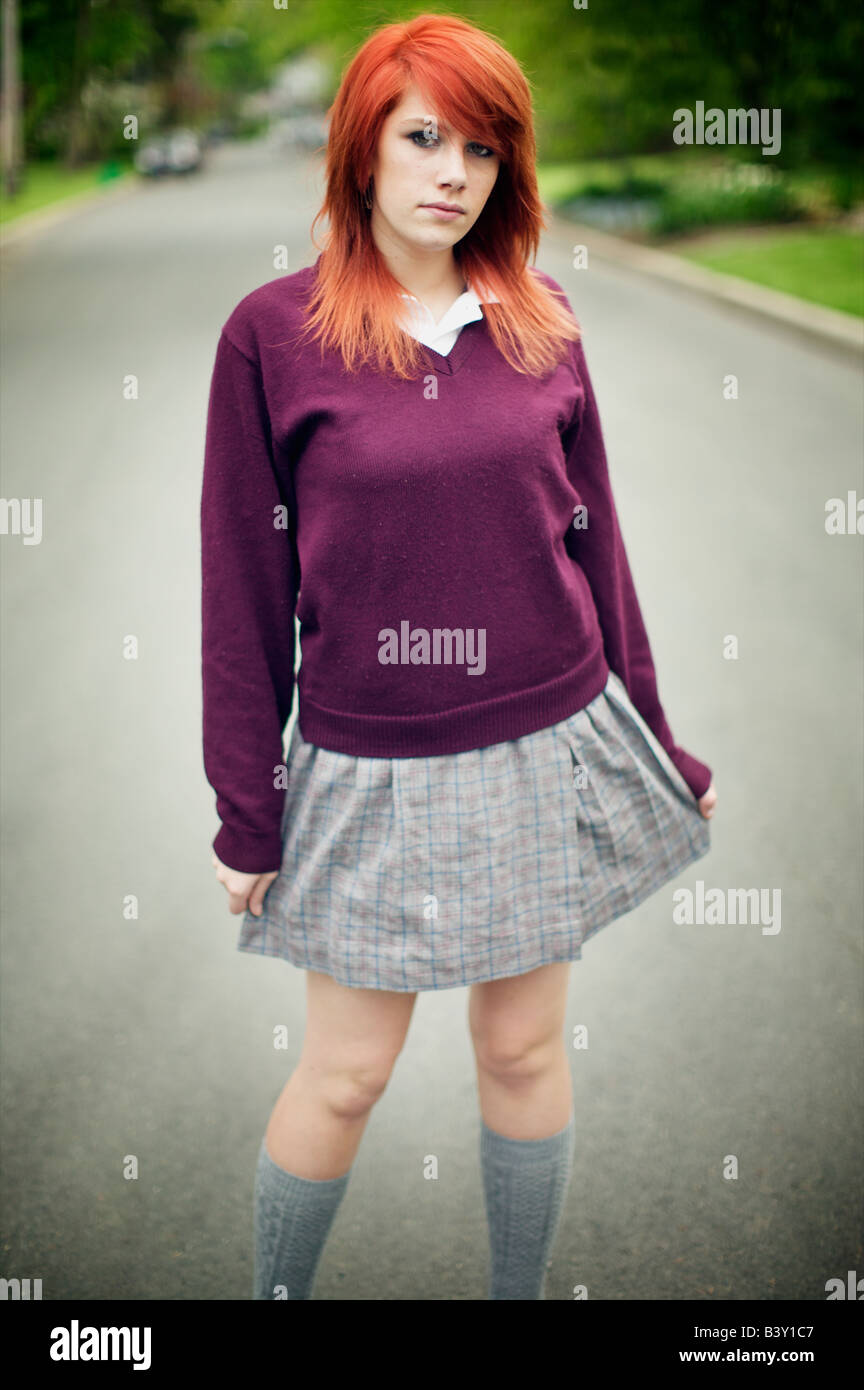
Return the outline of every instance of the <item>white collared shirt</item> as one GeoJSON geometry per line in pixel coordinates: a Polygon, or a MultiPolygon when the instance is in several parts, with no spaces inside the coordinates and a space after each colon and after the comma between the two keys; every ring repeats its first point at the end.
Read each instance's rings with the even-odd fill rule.
{"type": "Polygon", "coordinates": [[[463,326],[483,317],[482,304],[488,302],[500,302],[498,296],[490,292],[479,294],[471,286],[454,300],[441,319],[436,323],[426,305],[415,296],[403,292],[402,298],[407,301],[406,310],[400,326],[412,336],[441,355],[447,356],[455,343],[463,326]]]}

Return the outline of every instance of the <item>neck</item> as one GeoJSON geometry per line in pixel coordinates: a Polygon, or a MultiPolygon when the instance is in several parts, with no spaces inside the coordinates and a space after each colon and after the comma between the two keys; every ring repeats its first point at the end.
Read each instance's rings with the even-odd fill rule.
{"type": "Polygon", "coordinates": [[[464,275],[450,247],[443,250],[418,251],[414,248],[406,248],[376,229],[373,222],[373,234],[379,253],[390,271],[405,291],[422,300],[449,295],[454,299],[466,289],[464,275]]]}

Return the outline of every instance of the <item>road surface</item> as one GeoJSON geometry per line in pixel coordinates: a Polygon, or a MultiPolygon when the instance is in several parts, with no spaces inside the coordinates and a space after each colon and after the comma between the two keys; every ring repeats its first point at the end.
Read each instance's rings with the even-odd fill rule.
{"type": "MultiPolygon", "coordinates": [[[[238,924],[209,862],[217,821],[200,751],[198,512],[207,392],[219,328],[242,295],[282,272],[273,250],[284,245],[291,271],[311,262],[320,176],[311,163],[259,145],[221,146],[200,178],[156,184],[71,218],[6,251],[3,290],[3,496],[43,499],[40,543],[3,535],[3,939],[2,1084],[4,1277],[42,1278],[44,1299],[248,1299],[252,1288],[251,1196],[257,1148],[273,1102],[298,1056],[304,1025],[304,973],[287,963],[236,952],[238,924]],[[124,1178],[126,1155],[138,1157],[138,1179],[124,1178]],[[126,377],[138,378],[138,399],[123,398],[126,377]],[[287,1028],[288,1049],[273,1049],[277,1026],[287,1028]]],[[[599,262],[577,271],[560,227],[546,237],[537,263],[563,284],[582,323],[621,521],[659,673],[661,696],[676,739],[713,768],[719,797],[709,856],[638,909],[599,932],[572,966],[566,1034],[585,1024],[590,1045],[571,1052],[578,1143],[574,1176],[547,1283],[547,1298],[621,1300],[824,1300],[826,1280],[861,1267],[862,820],[862,536],[825,534],[825,501],[862,493],[861,377],[857,367],[733,311],[599,262]],[[781,890],[782,926],[673,924],[672,891],[700,880],[707,888],[781,890]],[[737,401],[722,394],[728,373],[739,378],[737,401]]],[[[466,989],[421,993],[391,1085],[373,1112],[318,1272],[315,1299],[484,1300],[487,1254],[466,989]],[[423,1179],[427,1154],[438,1156],[438,1180],[423,1179]]]]}

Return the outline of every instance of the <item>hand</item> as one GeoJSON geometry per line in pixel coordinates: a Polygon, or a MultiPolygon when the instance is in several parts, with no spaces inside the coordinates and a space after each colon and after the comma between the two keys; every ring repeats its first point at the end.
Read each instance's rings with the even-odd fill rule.
{"type": "Polygon", "coordinates": [[[698,801],[700,811],[704,818],[709,818],[713,815],[713,811],[717,800],[717,794],[712,780],[707,790],[698,801]]]}
{"type": "Polygon", "coordinates": [[[216,878],[224,885],[229,896],[229,909],[232,914],[239,914],[248,910],[256,917],[261,915],[264,897],[270,885],[278,875],[278,870],[262,874],[244,873],[223,864],[214,853],[211,862],[217,869],[216,878]]]}

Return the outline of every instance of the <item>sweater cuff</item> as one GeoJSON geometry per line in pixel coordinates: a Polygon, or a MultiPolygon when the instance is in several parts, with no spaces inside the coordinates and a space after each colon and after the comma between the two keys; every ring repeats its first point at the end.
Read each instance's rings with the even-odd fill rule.
{"type": "Polygon", "coordinates": [[[263,874],[280,870],[283,856],[283,845],[279,828],[265,834],[248,831],[240,831],[223,823],[212,844],[214,852],[222,863],[238,872],[263,874]]]}
{"type": "Polygon", "coordinates": [[[708,789],[712,780],[712,773],[711,768],[682,749],[678,748],[668,756],[681,774],[697,801],[701,798],[708,789]]]}

